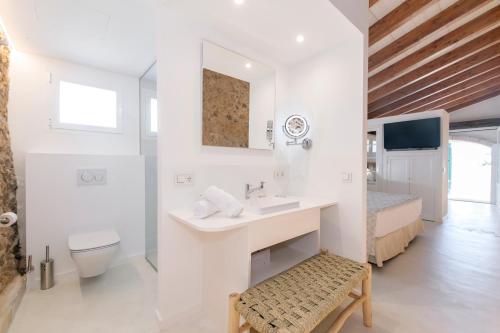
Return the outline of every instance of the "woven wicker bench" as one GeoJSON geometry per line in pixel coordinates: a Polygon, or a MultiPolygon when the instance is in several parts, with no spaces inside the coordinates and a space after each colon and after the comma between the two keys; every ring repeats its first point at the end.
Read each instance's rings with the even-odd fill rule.
{"type": "Polygon", "coordinates": [[[340,314],[330,328],[329,333],[339,332],[345,322],[359,305],[363,305],[363,317],[364,325],[368,327],[372,326],[371,311],[371,268],[369,264],[365,265],[337,256],[321,253],[280,274],[275,276],[240,294],[233,293],[229,297],[229,333],[236,333],[243,332],[252,328],[261,333],[306,333],[310,332],[349,297],[354,299],[340,314]],[[362,294],[358,295],[353,290],[362,282],[362,294]],[[240,315],[246,322],[240,327],[240,315]]]}

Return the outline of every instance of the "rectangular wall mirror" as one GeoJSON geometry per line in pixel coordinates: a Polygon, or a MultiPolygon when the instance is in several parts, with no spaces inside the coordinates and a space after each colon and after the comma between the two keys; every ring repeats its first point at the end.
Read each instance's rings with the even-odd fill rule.
{"type": "Polygon", "coordinates": [[[209,146],[262,149],[271,150],[274,146],[274,125],[276,85],[275,70],[271,67],[204,40],[202,50],[203,99],[202,108],[203,119],[202,134],[202,145],[209,146]]]}

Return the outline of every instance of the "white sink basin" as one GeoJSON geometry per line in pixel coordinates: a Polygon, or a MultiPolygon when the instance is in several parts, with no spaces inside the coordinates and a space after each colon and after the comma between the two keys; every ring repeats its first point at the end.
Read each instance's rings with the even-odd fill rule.
{"type": "Polygon", "coordinates": [[[275,197],[264,197],[262,198],[257,198],[249,199],[247,206],[249,210],[257,214],[268,214],[296,208],[300,207],[300,201],[296,199],[289,198],[275,197]]]}

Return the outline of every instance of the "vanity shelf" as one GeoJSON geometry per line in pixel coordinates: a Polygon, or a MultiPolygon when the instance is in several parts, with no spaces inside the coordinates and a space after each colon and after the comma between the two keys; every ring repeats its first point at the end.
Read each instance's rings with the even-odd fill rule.
{"type": "Polygon", "coordinates": [[[276,244],[270,248],[270,260],[269,264],[260,263],[254,264],[252,261],[251,270],[251,275],[250,286],[253,286],[292,267],[313,256],[318,253],[319,245],[319,232],[313,232],[282,243],[276,244]]]}

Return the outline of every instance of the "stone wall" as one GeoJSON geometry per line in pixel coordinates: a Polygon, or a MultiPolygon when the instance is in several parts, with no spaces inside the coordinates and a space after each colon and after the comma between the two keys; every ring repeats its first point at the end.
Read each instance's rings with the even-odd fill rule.
{"type": "MultiPolygon", "coordinates": [[[[9,212],[16,212],[17,208],[16,201],[16,193],[17,185],[13,163],[12,153],[10,145],[10,137],[8,127],[8,116],[7,107],[9,88],[9,78],[8,76],[10,51],[6,44],[2,34],[0,32],[0,213],[9,212]]],[[[0,294],[6,287],[18,274],[20,258],[19,254],[17,225],[16,227],[0,228],[0,294]]]]}
{"type": "Polygon", "coordinates": [[[203,69],[203,145],[211,146],[248,148],[249,144],[249,119],[250,83],[225,75],[205,69],[203,69]]]}

